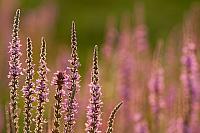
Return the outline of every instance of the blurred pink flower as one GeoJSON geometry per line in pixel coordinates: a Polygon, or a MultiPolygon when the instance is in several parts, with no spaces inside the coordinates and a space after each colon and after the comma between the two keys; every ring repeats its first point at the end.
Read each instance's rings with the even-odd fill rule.
{"type": "Polygon", "coordinates": [[[149,133],[148,126],[146,122],[143,118],[141,113],[135,113],[134,116],[134,133],[149,133]]]}

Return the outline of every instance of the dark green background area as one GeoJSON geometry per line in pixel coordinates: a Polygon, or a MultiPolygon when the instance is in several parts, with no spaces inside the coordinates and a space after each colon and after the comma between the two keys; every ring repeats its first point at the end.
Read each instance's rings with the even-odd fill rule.
{"type": "Polygon", "coordinates": [[[105,33],[105,27],[108,16],[114,16],[119,24],[121,16],[125,13],[131,16],[133,15],[133,8],[135,3],[140,2],[144,3],[145,11],[145,19],[148,29],[149,35],[149,39],[151,46],[155,45],[158,38],[162,38],[165,39],[172,28],[174,26],[178,24],[182,21],[184,15],[189,9],[192,3],[197,2],[194,0],[145,0],[141,1],[131,0],[56,0],[48,1],[42,0],[44,1],[38,0],[21,0],[20,4],[20,8],[25,11],[33,9],[42,4],[46,4],[49,2],[56,4],[58,12],[57,16],[58,15],[55,26],[53,30],[53,35],[51,40],[55,41],[51,43],[60,44],[66,42],[70,42],[70,29],[71,21],[75,19],[77,26],[78,38],[79,48],[79,52],[81,57],[87,57],[85,58],[80,58],[81,62],[83,65],[83,70],[85,67],[85,60],[91,52],[88,53],[89,50],[90,52],[95,44],[102,44],[105,33]]]}
{"type": "MultiPolygon", "coordinates": [[[[84,43],[84,46],[88,46],[92,43],[97,42],[101,43],[103,39],[103,36],[105,28],[105,24],[107,16],[114,16],[118,19],[125,13],[132,14],[134,5],[137,1],[131,0],[70,0],[57,0],[53,1],[49,1],[56,4],[58,8],[58,18],[55,28],[54,36],[56,41],[65,41],[66,35],[66,28],[70,26],[71,20],[76,20],[78,26],[79,34],[80,34],[79,39],[80,42],[84,43]]],[[[148,27],[150,34],[150,39],[153,44],[158,37],[165,37],[171,28],[176,24],[181,21],[183,15],[189,8],[192,3],[199,0],[143,0],[145,8],[145,13],[146,23],[148,27]]],[[[21,0],[21,8],[25,10],[30,10],[37,7],[38,5],[47,3],[47,1],[36,0],[32,1],[28,0],[21,0]]]]}

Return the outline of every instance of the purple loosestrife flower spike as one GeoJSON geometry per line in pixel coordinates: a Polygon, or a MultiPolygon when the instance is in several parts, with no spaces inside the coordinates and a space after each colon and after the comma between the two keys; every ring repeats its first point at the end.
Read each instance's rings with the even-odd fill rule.
{"type": "Polygon", "coordinates": [[[71,45],[72,51],[71,56],[71,60],[69,60],[71,67],[67,68],[69,71],[68,78],[69,76],[68,86],[68,90],[66,102],[66,106],[65,108],[66,112],[64,128],[64,132],[67,133],[71,133],[73,132],[73,128],[75,123],[75,115],[77,112],[77,108],[78,104],[76,98],[75,99],[75,95],[79,90],[80,86],[79,85],[80,80],[80,76],[78,72],[78,69],[80,65],[77,50],[77,42],[75,26],[75,22],[73,20],[72,24],[71,35],[71,45]]]}
{"type": "Polygon", "coordinates": [[[195,104],[199,104],[198,98],[199,84],[198,86],[199,79],[198,75],[199,71],[198,68],[198,64],[196,55],[195,50],[196,52],[196,44],[190,38],[186,37],[185,43],[186,43],[184,47],[183,46],[182,64],[183,65],[181,78],[184,86],[187,97],[188,103],[188,109],[185,117],[183,123],[183,132],[186,133],[190,133],[192,129],[191,130],[190,124],[192,121],[192,116],[195,115],[195,104]]]}
{"type": "Polygon", "coordinates": [[[111,113],[109,119],[108,123],[108,127],[106,133],[112,133],[113,129],[113,128],[114,121],[116,114],[120,108],[123,103],[124,102],[121,102],[117,105],[116,106],[111,113]]]}
{"type": "Polygon", "coordinates": [[[64,90],[63,89],[64,86],[66,81],[65,78],[65,76],[63,72],[59,72],[59,70],[56,74],[55,72],[55,76],[52,83],[57,86],[56,93],[54,97],[56,101],[54,107],[54,130],[53,128],[52,133],[59,133],[60,121],[60,120],[62,116],[61,112],[62,106],[62,101],[63,97],[65,94],[64,90]]]}
{"type": "Polygon", "coordinates": [[[25,107],[24,116],[25,114],[24,121],[24,133],[30,133],[31,131],[31,117],[32,119],[31,111],[33,107],[32,108],[32,104],[34,101],[34,97],[32,95],[35,93],[33,89],[34,85],[33,81],[31,80],[33,80],[34,72],[34,64],[32,64],[33,61],[32,56],[33,52],[32,54],[32,43],[30,38],[27,38],[27,60],[26,58],[27,68],[25,70],[26,76],[25,85],[22,90],[23,92],[23,97],[25,98],[25,102],[24,109],[25,107]]]}
{"type": "Polygon", "coordinates": [[[19,30],[19,25],[20,19],[19,21],[20,15],[20,10],[18,9],[14,18],[13,30],[12,37],[12,41],[10,44],[9,49],[10,47],[9,54],[10,52],[9,70],[8,78],[10,79],[9,85],[10,89],[10,105],[11,119],[12,123],[10,123],[12,127],[11,132],[15,132],[14,133],[18,132],[18,108],[17,104],[18,94],[17,90],[19,87],[19,77],[22,73],[21,68],[20,58],[21,56],[20,47],[19,30]]]}
{"type": "Polygon", "coordinates": [[[98,66],[98,49],[97,44],[94,49],[93,66],[92,76],[90,86],[90,93],[91,97],[90,99],[90,103],[87,108],[87,115],[86,132],[89,133],[100,133],[99,128],[101,124],[101,114],[102,114],[101,110],[102,104],[101,97],[102,93],[101,92],[101,88],[99,84],[99,80],[98,73],[99,75],[98,66]]]}
{"type": "Polygon", "coordinates": [[[158,46],[156,52],[154,56],[153,64],[151,73],[148,86],[149,90],[149,103],[153,117],[154,123],[154,130],[159,131],[160,124],[160,120],[162,115],[162,111],[165,105],[164,99],[163,96],[165,84],[164,83],[164,69],[161,64],[161,52],[163,47],[163,43],[161,39],[158,43],[158,46]]]}
{"type": "Polygon", "coordinates": [[[36,89],[37,95],[37,101],[38,103],[37,108],[36,125],[35,132],[38,133],[42,133],[43,131],[43,125],[45,121],[44,116],[44,106],[47,101],[48,103],[48,96],[49,90],[47,86],[47,72],[50,70],[47,68],[46,57],[46,43],[44,38],[42,38],[41,41],[41,47],[40,60],[39,64],[40,63],[38,74],[39,74],[39,79],[37,81],[37,85],[36,89]]]}
{"type": "Polygon", "coordinates": [[[123,108],[124,112],[121,120],[122,128],[123,129],[119,129],[123,132],[131,132],[133,127],[125,123],[131,123],[133,122],[132,115],[132,110],[130,104],[131,106],[132,102],[131,98],[133,98],[134,94],[132,91],[134,87],[133,78],[131,78],[135,76],[133,74],[135,70],[134,65],[135,67],[135,56],[134,58],[131,52],[131,44],[130,39],[131,39],[130,35],[129,26],[130,26],[128,22],[130,22],[128,18],[127,20],[126,16],[123,20],[122,25],[121,34],[120,32],[118,43],[119,43],[117,49],[118,50],[117,54],[118,62],[117,61],[118,67],[117,66],[118,75],[117,73],[118,79],[118,84],[119,94],[123,101],[125,103],[123,108]]]}
{"type": "Polygon", "coordinates": [[[158,63],[160,62],[155,62],[155,66],[152,71],[151,76],[149,83],[149,102],[151,109],[152,113],[154,117],[155,126],[156,130],[159,130],[159,123],[161,115],[161,111],[164,107],[164,99],[163,101],[162,96],[164,88],[164,71],[160,64],[158,63]]]}

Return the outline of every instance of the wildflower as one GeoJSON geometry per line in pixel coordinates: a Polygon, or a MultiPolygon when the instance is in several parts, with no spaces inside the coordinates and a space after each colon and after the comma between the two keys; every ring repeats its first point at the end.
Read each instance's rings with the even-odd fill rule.
{"type": "Polygon", "coordinates": [[[102,114],[101,110],[102,104],[101,97],[102,93],[101,92],[101,88],[99,84],[99,80],[98,73],[99,75],[98,66],[98,49],[97,44],[94,49],[93,66],[91,82],[89,86],[90,86],[90,93],[91,97],[89,103],[90,101],[90,103],[87,108],[87,115],[86,132],[89,133],[100,133],[99,128],[101,124],[101,114],[102,114]]]}
{"type": "Polygon", "coordinates": [[[18,107],[17,103],[18,95],[18,91],[17,91],[19,87],[19,79],[20,75],[22,75],[20,59],[21,55],[22,55],[20,51],[20,47],[19,30],[19,25],[20,19],[19,21],[20,15],[20,10],[18,9],[14,18],[13,30],[12,37],[12,42],[11,42],[9,47],[10,49],[9,54],[10,52],[9,70],[8,78],[10,79],[9,85],[10,89],[10,107],[11,119],[12,129],[9,129],[14,132],[18,132],[18,107]]]}
{"type": "Polygon", "coordinates": [[[39,79],[37,81],[37,85],[36,89],[37,95],[37,103],[38,101],[37,110],[36,123],[36,127],[35,132],[40,133],[44,132],[43,131],[43,125],[45,121],[44,116],[44,106],[48,100],[48,96],[49,90],[47,86],[47,81],[48,83],[47,76],[47,72],[50,70],[47,68],[46,57],[46,43],[44,38],[42,38],[41,43],[42,43],[41,45],[40,62],[39,62],[40,64],[38,73],[39,75],[39,79]]]}
{"type": "Polygon", "coordinates": [[[54,129],[51,131],[54,133],[59,133],[60,121],[60,120],[62,116],[61,112],[62,106],[62,101],[63,97],[65,94],[64,90],[63,89],[64,84],[65,86],[66,79],[65,81],[65,76],[63,72],[59,72],[59,70],[56,74],[55,72],[55,76],[52,83],[57,86],[56,93],[54,97],[55,97],[56,102],[54,106],[54,129]]]}
{"type": "Polygon", "coordinates": [[[123,127],[121,132],[131,132],[132,130],[132,126],[127,126],[129,125],[125,124],[126,122],[131,123],[132,123],[132,118],[131,99],[133,96],[133,95],[132,91],[134,87],[133,80],[133,75],[135,63],[135,60],[132,55],[131,51],[132,49],[130,39],[131,39],[130,35],[129,26],[128,20],[130,19],[125,18],[124,20],[123,18],[122,29],[122,30],[119,37],[119,43],[117,55],[118,71],[118,75],[116,76],[119,76],[118,79],[119,93],[121,97],[124,102],[125,103],[123,108],[124,112],[121,121],[123,122],[121,123],[122,127],[123,127]]]}
{"type": "Polygon", "coordinates": [[[68,67],[67,70],[69,70],[68,76],[69,76],[67,91],[68,91],[67,95],[67,99],[64,101],[66,102],[65,107],[66,114],[65,119],[65,124],[64,132],[67,133],[72,133],[73,131],[73,127],[75,123],[75,115],[77,112],[77,110],[78,104],[75,96],[77,92],[78,92],[80,87],[79,84],[80,80],[80,76],[78,72],[78,69],[80,65],[78,56],[77,51],[77,42],[75,26],[75,22],[73,20],[72,24],[71,35],[71,45],[72,51],[71,56],[71,60],[69,60],[69,62],[71,65],[71,67],[68,67]]]}
{"type": "Polygon", "coordinates": [[[148,86],[149,88],[149,101],[150,107],[152,112],[155,125],[155,130],[158,131],[159,129],[160,120],[162,115],[162,110],[163,110],[165,106],[164,97],[163,99],[164,87],[164,70],[160,63],[160,59],[159,61],[161,49],[162,44],[163,43],[159,42],[158,49],[155,61],[153,62],[153,66],[149,82],[148,86]]]}
{"type": "Polygon", "coordinates": [[[31,112],[32,108],[32,104],[34,100],[34,97],[32,95],[35,93],[33,89],[34,85],[33,81],[31,80],[33,80],[34,72],[34,64],[31,63],[33,62],[32,55],[32,43],[30,38],[27,38],[27,60],[26,58],[27,68],[25,70],[26,75],[26,79],[25,84],[27,84],[23,87],[22,92],[23,90],[23,95],[25,99],[25,106],[24,104],[25,109],[24,114],[25,114],[24,123],[25,124],[24,128],[24,132],[29,133],[31,132],[31,119],[32,117],[31,112]]]}
{"type": "Polygon", "coordinates": [[[150,94],[149,99],[150,103],[153,113],[153,114],[157,115],[155,114],[159,113],[159,109],[162,105],[162,102],[160,101],[161,99],[159,98],[162,93],[164,88],[163,77],[163,70],[162,68],[158,68],[154,70],[153,69],[149,83],[150,94]]]}
{"type": "Polygon", "coordinates": [[[184,126],[183,125],[184,131],[183,129],[184,133],[186,133],[190,132],[191,129],[190,124],[192,120],[192,116],[195,116],[196,107],[195,107],[198,102],[198,94],[199,89],[198,84],[199,79],[198,74],[199,70],[198,69],[198,65],[197,61],[196,52],[195,54],[196,47],[195,43],[191,40],[185,40],[185,45],[183,48],[182,63],[183,67],[182,70],[181,79],[183,83],[184,89],[185,87],[185,92],[187,97],[188,103],[188,110],[186,114],[185,118],[183,122],[184,126]]]}
{"type": "Polygon", "coordinates": [[[161,109],[163,109],[164,105],[164,100],[163,102],[162,96],[164,88],[163,74],[163,70],[160,66],[159,68],[155,68],[152,73],[151,76],[149,83],[149,102],[154,118],[155,125],[157,129],[157,131],[159,126],[158,126],[160,119],[161,113],[161,109]]]}

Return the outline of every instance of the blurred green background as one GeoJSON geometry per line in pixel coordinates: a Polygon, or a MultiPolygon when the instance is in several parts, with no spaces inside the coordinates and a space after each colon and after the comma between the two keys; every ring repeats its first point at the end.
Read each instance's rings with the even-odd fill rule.
{"type": "MultiPolygon", "coordinates": [[[[183,15],[187,12],[191,5],[193,3],[200,0],[48,0],[20,0],[18,3],[18,7],[22,8],[22,15],[27,13],[32,10],[36,10],[42,6],[46,5],[50,5],[54,8],[56,13],[54,23],[51,30],[48,34],[51,41],[52,45],[50,49],[55,46],[58,47],[66,42],[70,42],[70,31],[71,21],[75,20],[77,24],[78,39],[79,47],[79,51],[82,57],[88,57],[92,48],[96,44],[100,45],[103,43],[106,30],[106,23],[107,19],[111,16],[115,18],[119,24],[122,17],[125,14],[129,15],[132,19],[134,21],[133,13],[135,4],[139,2],[144,4],[145,12],[145,22],[148,28],[150,45],[154,46],[158,38],[163,38],[165,39],[172,28],[180,23],[183,19],[183,15]]],[[[83,65],[83,71],[85,67],[84,60],[88,58],[80,58],[83,65]]]]}

